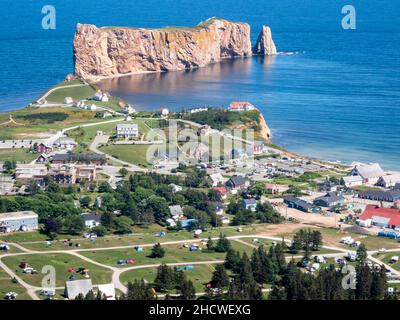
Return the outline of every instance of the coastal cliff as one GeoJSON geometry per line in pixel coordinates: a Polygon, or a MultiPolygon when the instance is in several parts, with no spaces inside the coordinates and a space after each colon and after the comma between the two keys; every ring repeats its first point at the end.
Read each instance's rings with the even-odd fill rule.
{"type": "Polygon", "coordinates": [[[253,52],[254,54],[263,55],[276,55],[277,53],[276,47],[272,37],[271,29],[267,26],[263,26],[255,46],[254,45],[253,52]]]}
{"type": "MultiPolygon", "coordinates": [[[[200,67],[229,58],[238,57],[248,57],[252,55],[253,51],[250,38],[250,27],[247,23],[233,22],[217,18],[211,18],[193,27],[168,27],[157,29],[153,29],[118,27],[107,27],[99,28],[94,25],[86,24],[78,24],[74,39],[74,57],[75,75],[90,81],[96,81],[104,78],[115,77],[137,73],[168,71],[175,71],[200,67]]],[[[270,46],[272,39],[269,32],[260,41],[260,49],[256,54],[273,54],[273,50],[261,50],[270,46]]]]}
{"type": "Polygon", "coordinates": [[[250,36],[250,26],[245,23],[238,23],[216,18],[211,18],[194,27],[167,27],[159,29],[153,29],[114,27],[99,28],[94,25],[78,24],[74,40],[74,54],[75,74],[87,80],[97,80],[102,78],[119,76],[136,73],[145,72],[173,71],[201,67],[211,63],[220,61],[225,58],[252,56],[252,50],[250,36]]]}

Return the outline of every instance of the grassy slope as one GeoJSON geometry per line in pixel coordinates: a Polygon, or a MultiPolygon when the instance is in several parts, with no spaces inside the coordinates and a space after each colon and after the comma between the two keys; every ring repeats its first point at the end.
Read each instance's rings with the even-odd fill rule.
{"type": "MultiPolygon", "coordinates": [[[[56,286],[61,286],[65,285],[65,282],[71,274],[66,271],[70,267],[75,268],[84,267],[89,269],[89,273],[94,284],[100,284],[109,283],[111,280],[111,271],[107,269],[89,263],[71,255],[65,254],[31,254],[33,255],[10,256],[2,259],[5,264],[11,269],[16,271],[16,272],[23,280],[32,285],[37,286],[41,286],[41,282],[44,275],[40,273],[44,265],[54,266],[56,271],[56,286]],[[19,268],[19,263],[22,261],[26,261],[31,266],[39,272],[39,274],[33,275],[23,273],[21,268],[19,268]]],[[[76,278],[82,278],[79,274],[76,278]]]]}
{"type": "Polygon", "coordinates": [[[9,160],[13,160],[17,162],[29,162],[37,158],[38,154],[30,152],[29,150],[25,149],[0,149],[0,162],[3,162],[9,160]]]}

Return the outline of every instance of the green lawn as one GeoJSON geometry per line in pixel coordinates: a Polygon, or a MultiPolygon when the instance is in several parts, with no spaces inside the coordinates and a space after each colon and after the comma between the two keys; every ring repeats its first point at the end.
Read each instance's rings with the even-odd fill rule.
{"type": "Polygon", "coordinates": [[[374,257],[378,259],[392,267],[394,269],[400,271],[400,259],[398,262],[394,263],[390,263],[389,260],[390,262],[391,257],[396,256],[400,256],[400,250],[397,252],[379,253],[374,255],[374,257]]]}
{"type": "Polygon", "coordinates": [[[151,146],[147,145],[109,145],[100,148],[101,151],[106,153],[118,159],[140,166],[147,167],[149,164],[147,160],[147,152],[151,146]]]}
{"type": "Polygon", "coordinates": [[[5,294],[9,292],[14,292],[18,293],[17,300],[31,300],[31,298],[27,293],[24,287],[17,283],[14,283],[10,277],[4,270],[0,268],[0,300],[5,298],[5,294]]]}
{"type": "Polygon", "coordinates": [[[22,242],[39,241],[45,241],[47,238],[47,236],[39,232],[35,231],[30,231],[32,232],[19,232],[8,234],[0,234],[0,243],[1,241],[8,242],[14,242],[18,243],[22,242]]]}
{"type": "MultiPolygon", "coordinates": [[[[133,228],[133,232],[139,232],[139,234],[134,234],[119,236],[112,235],[98,238],[95,242],[81,237],[73,239],[72,242],[81,244],[79,249],[91,249],[107,247],[126,246],[133,246],[141,244],[153,244],[157,242],[163,242],[185,240],[193,239],[193,234],[185,231],[177,232],[171,231],[167,231],[166,235],[162,237],[157,237],[155,234],[160,231],[164,231],[166,229],[155,225],[148,229],[133,228]]],[[[43,236],[42,241],[31,243],[23,243],[23,246],[29,249],[41,251],[50,250],[60,250],[77,249],[76,247],[72,247],[60,241],[55,241],[48,247],[44,236],[37,233],[39,237],[43,236]]],[[[231,227],[227,227],[223,228],[213,229],[208,232],[203,232],[202,239],[209,237],[218,237],[221,232],[227,236],[239,235],[235,228],[231,227]]],[[[250,227],[245,227],[240,235],[250,234],[255,231],[250,227]]],[[[60,236],[60,239],[65,239],[70,238],[67,236],[60,236]]],[[[6,238],[11,242],[13,238],[6,238]]],[[[17,242],[24,242],[22,239],[17,242]]],[[[25,240],[29,242],[34,240],[25,240]]]]}
{"type": "MultiPolygon", "coordinates": [[[[204,286],[211,280],[213,271],[215,270],[215,265],[194,265],[192,270],[188,270],[184,271],[185,274],[188,280],[191,280],[195,286],[196,292],[204,292],[204,286]]],[[[142,269],[131,270],[121,274],[120,280],[125,286],[128,282],[132,282],[137,279],[138,280],[144,279],[146,282],[153,283],[156,277],[157,273],[157,268],[144,268],[142,269]]]]}
{"type": "Polygon", "coordinates": [[[64,103],[64,98],[66,97],[70,97],[75,100],[80,100],[88,98],[92,96],[96,93],[96,90],[90,85],[84,85],[80,86],[67,88],[61,88],[52,92],[46,99],[49,103],[64,103]]]}
{"type": "MultiPolygon", "coordinates": [[[[158,258],[152,258],[148,256],[151,254],[151,247],[153,246],[144,247],[144,252],[136,252],[133,248],[123,249],[118,249],[85,251],[79,252],[83,255],[98,262],[111,266],[119,266],[117,263],[118,260],[134,260],[136,265],[172,263],[200,261],[217,260],[224,260],[226,253],[200,251],[192,252],[187,248],[183,247],[183,244],[176,244],[172,245],[165,245],[163,246],[166,252],[164,257],[160,259],[158,258]]],[[[235,241],[231,241],[233,248],[242,252],[251,253],[253,249],[251,247],[235,241]]],[[[122,265],[121,267],[126,267],[126,265],[122,265]]]]}
{"type": "MultiPolygon", "coordinates": [[[[344,244],[340,243],[341,238],[348,236],[351,236],[354,240],[359,241],[365,244],[368,250],[377,250],[381,248],[387,248],[385,249],[395,248],[399,248],[400,252],[400,243],[396,240],[382,237],[374,236],[370,236],[364,235],[343,231],[338,230],[331,228],[316,228],[310,227],[310,229],[317,230],[321,232],[323,239],[324,245],[328,245],[335,246],[346,249],[352,249],[348,246],[344,244]]],[[[293,237],[293,233],[284,233],[279,235],[291,240],[293,237]]],[[[351,248],[354,250],[357,248],[351,248]]]]}
{"type": "Polygon", "coordinates": [[[37,153],[32,152],[28,149],[22,149],[18,148],[16,149],[0,149],[0,162],[9,161],[15,161],[19,163],[28,163],[35,159],[39,156],[37,153]]]}
{"type": "MultiPolygon", "coordinates": [[[[92,264],[82,260],[74,256],[66,254],[25,254],[17,256],[10,256],[2,258],[2,260],[10,269],[15,271],[23,280],[32,285],[40,287],[42,279],[45,275],[41,273],[42,268],[47,265],[54,266],[56,271],[56,286],[64,286],[66,281],[71,274],[66,271],[70,267],[75,268],[84,267],[89,269],[89,274],[94,284],[102,284],[111,282],[111,271],[107,269],[92,264]],[[32,267],[40,273],[33,275],[23,273],[21,268],[19,268],[19,264],[21,261],[25,261],[32,267]]],[[[82,278],[79,274],[76,278],[82,278]]]]}
{"type": "Polygon", "coordinates": [[[59,107],[51,108],[38,108],[31,107],[9,112],[4,112],[0,113],[0,123],[4,123],[8,122],[10,114],[14,117],[12,118],[19,124],[9,124],[0,126],[0,139],[35,139],[48,136],[56,132],[62,128],[65,128],[70,126],[99,121],[99,119],[94,117],[95,113],[91,111],[88,111],[75,108],[63,108],[59,107]],[[38,119],[32,120],[32,116],[44,115],[47,113],[61,113],[67,115],[66,119],[59,121],[54,121],[47,119],[38,119]]]}

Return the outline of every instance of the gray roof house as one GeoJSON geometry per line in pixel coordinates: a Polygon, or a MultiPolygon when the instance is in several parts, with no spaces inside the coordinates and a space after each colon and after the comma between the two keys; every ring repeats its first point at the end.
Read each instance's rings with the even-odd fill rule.
{"type": "Polygon", "coordinates": [[[380,201],[394,202],[398,200],[400,200],[400,190],[392,190],[388,191],[380,190],[366,190],[368,191],[360,192],[359,194],[359,198],[367,199],[371,200],[380,201]]]}
{"type": "Polygon", "coordinates": [[[310,212],[314,213],[318,212],[322,209],[321,208],[304,200],[291,196],[287,196],[283,197],[283,199],[284,203],[290,208],[294,208],[300,210],[304,212],[310,212]]]}
{"type": "Polygon", "coordinates": [[[92,280],[90,279],[83,279],[81,280],[75,280],[67,281],[65,285],[64,295],[69,299],[75,299],[80,293],[84,296],[92,290],[93,290],[92,280]]]}
{"type": "Polygon", "coordinates": [[[238,189],[242,189],[246,187],[246,181],[244,177],[242,176],[232,176],[226,183],[226,185],[228,188],[237,190],[238,189]]]}
{"type": "Polygon", "coordinates": [[[102,215],[95,212],[91,212],[89,213],[83,213],[81,216],[81,218],[86,228],[93,228],[100,225],[101,223],[101,217],[102,215]]]}
{"type": "Polygon", "coordinates": [[[314,204],[318,206],[329,207],[331,207],[344,204],[346,199],[340,193],[336,192],[328,192],[326,195],[319,197],[314,200],[314,204]]]}
{"type": "Polygon", "coordinates": [[[257,202],[255,199],[251,198],[249,199],[243,199],[242,203],[244,208],[248,210],[250,210],[254,212],[256,210],[257,202]]]}

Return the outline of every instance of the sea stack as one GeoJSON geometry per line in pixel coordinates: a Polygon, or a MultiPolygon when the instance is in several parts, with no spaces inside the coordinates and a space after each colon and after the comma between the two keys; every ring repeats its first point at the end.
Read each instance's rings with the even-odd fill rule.
{"type": "Polygon", "coordinates": [[[175,71],[200,67],[229,58],[238,57],[247,57],[252,55],[252,47],[250,37],[250,27],[247,23],[233,22],[217,18],[210,18],[194,27],[169,27],[154,29],[119,27],[107,27],[99,28],[95,25],[83,24],[78,24],[74,39],[74,56],[75,74],[84,79],[91,81],[143,72],[175,71]]]}
{"type": "Polygon", "coordinates": [[[276,47],[272,38],[272,36],[271,29],[267,26],[263,26],[258,38],[256,44],[253,49],[253,53],[259,55],[276,55],[277,53],[276,47]]]}

